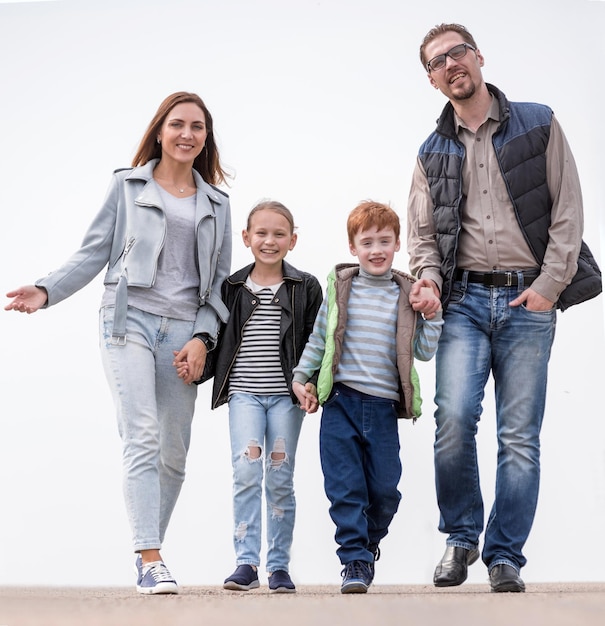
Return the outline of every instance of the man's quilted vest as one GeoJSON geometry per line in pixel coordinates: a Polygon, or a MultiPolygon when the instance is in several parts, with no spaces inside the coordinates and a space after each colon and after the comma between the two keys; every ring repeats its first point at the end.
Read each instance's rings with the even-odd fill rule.
{"type": "MultiPolygon", "coordinates": [[[[552,110],[545,105],[530,103],[511,103],[495,86],[487,84],[488,90],[498,99],[501,123],[492,140],[496,154],[520,228],[536,260],[536,265],[541,265],[547,247],[552,205],[547,184],[546,167],[546,149],[549,141],[552,110]]],[[[462,166],[465,153],[464,147],[456,137],[453,106],[448,102],[437,124],[437,128],[421,146],[419,155],[426,172],[434,208],[433,213],[437,236],[436,240],[441,257],[441,271],[444,280],[442,298],[444,309],[449,301],[456,264],[457,249],[460,229],[460,211],[466,199],[462,193],[462,166]]]]}

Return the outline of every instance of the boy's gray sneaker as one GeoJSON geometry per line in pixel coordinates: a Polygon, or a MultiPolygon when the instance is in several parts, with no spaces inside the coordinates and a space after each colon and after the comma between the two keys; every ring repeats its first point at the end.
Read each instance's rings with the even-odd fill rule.
{"type": "Polygon", "coordinates": [[[369,564],[373,577],[375,574],[375,562],[379,560],[381,554],[378,542],[369,544],[367,549],[373,554],[373,562],[369,564]]]}
{"type": "Polygon", "coordinates": [[[366,593],[373,580],[373,573],[371,564],[357,560],[346,564],[341,573],[343,580],[341,587],[341,593],[345,594],[352,593],[366,593]]]}

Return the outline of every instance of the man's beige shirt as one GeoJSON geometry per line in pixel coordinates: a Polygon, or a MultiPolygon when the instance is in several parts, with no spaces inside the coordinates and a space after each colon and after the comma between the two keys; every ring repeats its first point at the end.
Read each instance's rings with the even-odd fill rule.
{"type": "MultiPolygon", "coordinates": [[[[537,264],[521,231],[492,145],[492,137],[499,125],[499,112],[497,100],[492,97],[492,104],[484,122],[475,133],[468,129],[461,118],[455,117],[458,136],[466,150],[462,173],[463,195],[467,200],[462,202],[460,239],[458,246],[457,267],[479,272],[537,268],[537,264]]],[[[554,303],[575,274],[583,227],[583,213],[580,183],[573,155],[558,121],[553,117],[549,142],[546,152],[548,188],[553,202],[549,240],[540,275],[532,285],[532,289],[554,303]]],[[[433,207],[425,171],[417,158],[408,205],[408,247],[411,273],[434,280],[441,289],[440,256],[436,246],[433,207]]]]}

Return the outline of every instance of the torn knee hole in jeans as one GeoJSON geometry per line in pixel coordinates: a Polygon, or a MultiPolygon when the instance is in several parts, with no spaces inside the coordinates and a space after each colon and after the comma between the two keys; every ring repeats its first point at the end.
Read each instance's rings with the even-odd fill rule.
{"type": "Polygon", "coordinates": [[[261,458],[262,454],[262,450],[259,444],[256,440],[251,440],[248,445],[244,453],[244,457],[251,461],[257,460],[261,458]]]}
{"type": "Polygon", "coordinates": [[[275,439],[273,450],[270,457],[271,461],[271,468],[276,470],[280,468],[286,460],[287,457],[286,452],[285,440],[282,436],[275,439]]]}

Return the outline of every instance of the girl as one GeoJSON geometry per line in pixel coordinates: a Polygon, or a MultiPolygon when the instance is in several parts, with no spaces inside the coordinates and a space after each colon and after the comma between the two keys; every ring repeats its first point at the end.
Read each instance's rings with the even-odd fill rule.
{"type": "Polygon", "coordinates": [[[267,534],[268,550],[266,568],[269,575],[269,587],[272,592],[295,592],[295,587],[288,572],[295,517],[295,502],[293,476],[296,449],[304,413],[292,391],[292,369],[296,365],[311,332],[322,298],[321,286],[314,276],[298,270],[283,260],[297,242],[292,214],[282,203],[265,200],[251,210],[243,235],[244,244],[253,251],[254,263],[231,275],[222,286],[222,298],[230,312],[229,321],[221,331],[213,390],[212,409],[228,401],[233,473],[234,544],[237,568],[224,582],[224,589],[247,590],[259,587],[257,568],[260,563],[262,482],[264,476],[267,511],[267,534]]]}

